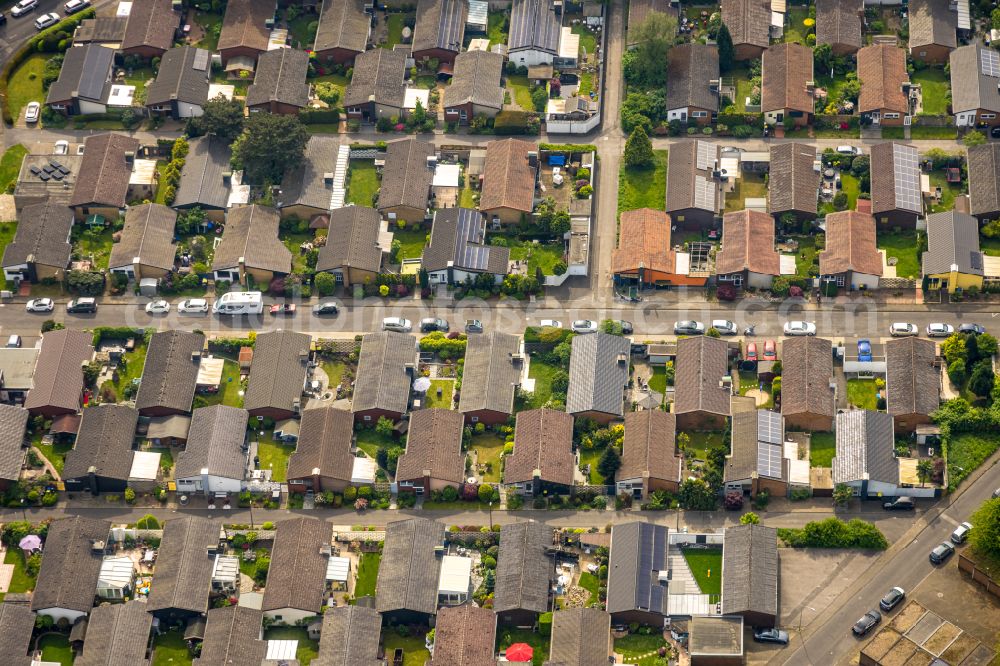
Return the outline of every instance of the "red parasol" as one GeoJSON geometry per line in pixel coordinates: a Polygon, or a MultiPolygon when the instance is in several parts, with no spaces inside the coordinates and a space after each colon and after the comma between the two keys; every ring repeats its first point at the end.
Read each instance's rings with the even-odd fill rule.
{"type": "Polygon", "coordinates": [[[531,662],[533,659],[533,648],[529,645],[525,643],[515,643],[508,647],[505,652],[506,659],[511,662],[531,662]]]}

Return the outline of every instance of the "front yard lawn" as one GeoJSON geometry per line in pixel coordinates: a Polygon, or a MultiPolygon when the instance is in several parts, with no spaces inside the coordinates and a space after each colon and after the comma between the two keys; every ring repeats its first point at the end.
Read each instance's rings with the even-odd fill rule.
{"type": "MultiPolygon", "coordinates": [[[[16,233],[17,225],[16,221],[0,223],[0,257],[2,257],[7,245],[11,243],[16,233]]],[[[6,289],[6,280],[4,279],[2,274],[0,274],[0,282],[6,289]]]]}
{"type": "Polygon", "coordinates": [[[582,468],[589,464],[590,466],[588,481],[591,485],[600,485],[605,483],[605,479],[600,473],[597,468],[600,460],[604,452],[604,448],[599,448],[585,449],[581,448],[579,452],[579,463],[582,468]]]}
{"type": "Polygon", "coordinates": [[[378,448],[390,448],[394,446],[401,445],[398,440],[392,437],[386,437],[378,434],[374,428],[369,428],[365,427],[357,430],[355,439],[357,448],[364,452],[370,459],[376,459],[378,448]]]}
{"type": "Polygon", "coordinates": [[[158,635],[154,639],[155,655],[152,666],[172,666],[189,665],[193,662],[182,632],[178,630],[172,630],[158,635]]]}
{"type": "Polygon", "coordinates": [[[707,461],[708,450],[717,447],[725,447],[725,440],[722,432],[710,431],[685,431],[689,440],[685,449],[685,458],[694,460],[707,461]]]}
{"type": "Polygon", "coordinates": [[[311,272],[306,263],[306,255],[301,248],[303,243],[315,242],[315,232],[310,230],[306,233],[299,233],[283,232],[281,236],[282,241],[292,254],[292,264],[293,272],[299,274],[307,273],[311,272]]]}
{"type": "Polygon", "coordinates": [[[767,185],[762,174],[747,172],[740,177],[736,179],[736,185],[733,191],[726,195],[726,199],[725,212],[744,210],[745,206],[745,200],[748,198],[767,198],[768,192],[767,185]]]}
{"type": "Polygon", "coordinates": [[[113,243],[113,231],[111,226],[106,226],[102,231],[85,229],[80,225],[75,225],[72,233],[73,253],[83,259],[92,259],[94,271],[103,271],[107,270],[113,243]]]}
{"type": "Polygon", "coordinates": [[[946,174],[942,171],[933,171],[929,175],[931,189],[940,188],[942,193],[940,200],[930,205],[930,213],[946,212],[954,209],[955,202],[955,198],[963,193],[963,188],[961,183],[947,183],[946,174]]]}
{"type": "Polygon", "coordinates": [[[286,481],[287,466],[290,455],[295,449],[295,444],[284,444],[273,439],[273,432],[267,431],[260,438],[258,445],[259,468],[263,470],[271,469],[272,473],[271,480],[277,482],[282,482],[286,481]]]}
{"type": "Polygon", "coordinates": [[[792,236],[792,238],[798,242],[798,249],[795,255],[796,267],[796,277],[803,278],[810,278],[810,269],[814,266],[818,267],[818,259],[819,251],[816,247],[816,241],[815,236],[792,236]]]}
{"type": "Polygon", "coordinates": [[[555,365],[546,364],[536,356],[531,359],[530,363],[528,377],[534,380],[534,390],[532,394],[532,398],[529,408],[541,408],[549,401],[552,395],[552,381],[555,375],[561,368],[555,365]]]}
{"type": "Polygon", "coordinates": [[[53,444],[43,444],[41,440],[43,435],[39,432],[32,437],[32,445],[39,449],[57,471],[61,474],[64,466],[65,457],[68,452],[74,448],[73,441],[64,441],[58,440],[53,444]]]}
{"type": "Polygon", "coordinates": [[[526,75],[511,75],[507,77],[507,86],[513,93],[514,101],[525,111],[531,112],[534,111],[534,105],[531,96],[531,85],[526,75]]]}
{"type": "Polygon", "coordinates": [[[657,653],[660,648],[666,645],[661,632],[656,632],[646,635],[633,633],[614,640],[614,649],[616,653],[621,653],[627,663],[637,666],[656,666],[660,661],[657,653]]]}
{"type": "MultiPolygon", "coordinates": [[[[6,150],[0,160],[0,194],[7,192],[16,182],[24,158],[29,152],[26,147],[20,144],[15,144],[6,150]]],[[[2,248],[0,248],[0,253],[2,253],[2,248]]]]}
{"type": "Polygon", "coordinates": [[[835,434],[831,432],[812,432],[810,439],[810,467],[831,467],[833,458],[836,450],[836,443],[835,434]]]}
{"type": "Polygon", "coordinates": [[[922,107],[921,114],[932,115],[947,115],[948,100],[947,99],[950,88],[949,76],[945,72],[943,67],[927,67],[913,72],[910,78],[913,84],[921,84],[922,92],[922,107]]]}
{"type": "Polygon", "coordinates": [[[588,591],[590,595],[586,603],[586,606],[596,605],[599,601],[599,594],[600,580],[594,575],[584,570],[580,575],[578,582],[579,586],[588,591]]]}
{"type": "Polygon", "coordinates": [[[454,390],[454,380],[448,379],[435,379],[431,381],[431,386],[426,395],[427,408],[435,408],[452,409],[452,398],[454,390]],[[438,393],[440,390],[440,398],[438,393]]]}
{"type": "Polygon", "coordinates": [[[923,239],[922,235],[915,232],[896,232],[892,233],[880,233],[877,240],[879,248],[885,251],[887,261],[890,257],[894,257],[898,260],[895,267],[897,277],[914,279],[921,277],[921,260],[920,255],[923,239]]]}
{"type": "Polygon", "coordinates": [[[357,205],[371,207],[373,203],[375,194],[379,190],[380,184],[374,161],[362,160],[355,160],[350,162],[348,173],[348,184],[346,196],[347,202],[357,205]]]}
{"type": "Polygon", "coordinates": [[[527,629],[498,628],[498,651],[501,652],[515,643],[526,643],[533,648],[532,666],[542,666],[548,658],[549,654],[550,637],[543,636],[536,631],[527,629]]]}
{"type": "Polygon", "coordinates": [[[118,402],[126,400],[126,389],[130,386],[138,387],[138,382],[143,372],[147,350],[147,346],[142,340],[138,339],[133,350],[125,353],[117,371],[117,381],[109,381],[104,384],[113,386],[118,402]]]}
{"type": "Polygon", "coordinates": [[[9,584],[6,593],[23,593],[31,591],[35,588],[35,578],[28,573],[25,567],[25,561],[22,550],[16,547],[7,549],[4,560],[4,564],[13,565],[12,577],[9,584]]]}
{"type": "Polygon", "coordinates": [[[403,659],[402,666],[423,666],[430,658],[430,654],[425,645],[425,633],[421,630],[415,635],[403,637],[393,628],[387,628],[383,633],[383,641],[384,651],[389,660],[395,649],[400,647],[403,651],[403,659]]]}
{"type": "Polygon", "coordinates": [[[847,386],[848,400],[850,404],[861,409],[870,410],[877,410],[877,390],[874,379],[851,378],[847,380],[847,386]]]}
{"type": "Polygon", "coordinates": [[[398,229],[390,229],[394,234],[393,239],[399,241],[401,246],[398,255],[398,260],[420,258],[427,241],[428,231],[418,228],[409,228],[402,230],[398,229]]]}
{"type": "Polygon", "coordinates": [[[505,442],[502,437],[491,431],[473,435],[469,451],[475,451],[478,464],[487,466],[482,472],[482,480],[487,483],[501,483],[501,456],[505,442]]]}
{"type": "Polygon", "coordinates": [[[563,242],[547,243],[539,243],[515,241],[509,243],[510,253],[510,260],[519,261],[527,259],[528,263],[528,274],[534,276],[537,269],[541,269],[542,275],[555,275],[555,264],[563,260],[564,252],[563,242]]]}
{"type": "Polygon", "coordinates": [[[647,382],[651,390],[664,394],[666,393],[667,384],[666,367],[658,365],[652,367],[652,375],[647,382]]]}
{"type": "Polygon", "coordinates": [[[721,595],[722,565],[722,548],[716,548],[698,549],[688,548],[682,551],[685,559],[702,593],[709,595],[721,595]]]}
{"type": "Polygon", "coordinates": [[[42,78],[46,62],[51,58],[51,54],[36,53],[29,56],[15,68],[9,79],[7,97],[6,102],[10,110],[11,117],[16,121],[22,110],[29,102],[36,101],[40,103],[45,103],[45,94],[43,87],[42,78]]]}
{"type": "MultiPolygon", "coordinates": [[[[37,647],[41,652],[41,661],[58,663],[64,666],[72,666],[74,659],[74,654],[66,635],[58,633],[48,633],[38,640],[37,647]]],[[[153,666],[184,664],[191,664],[190,658],[186,661],[171,661],[171,662],[156,660],[153,666]]]]}
{"type": "Polygon", "coordinates": [[[624,211],[647,208],[664,211],[668,150],[654,150],[654,167],[644,169],[635,169],[622,166],[619,175],[619,187],[618,210],[619,214],[624,211]]]}
{"type": "Polygon", "coordinates": [[[1000,447],[1000,434],[976,432],[978,433],[964,433],[950,437],[948,444],[948,474],[949,490],[953,490],[970,474],[1000,447]]]}
{"type": "Polygon", "coordinates": [[[381,554],[377,552],[367,552],[360,555],[354,595],[355,599],[365,596],[374,596],[376,591],[376,586],[379,569],[381,554]]]}
{"type": "Polygon", "coordinates": [[[743,67],[731,69],[726,76],[732,78],[736,89],[736,99],[732,101],[739,112],[746,112],[746,99],[752,96],[753,86],[751,82],[751,78],[750,71],[746,68],[743,67]]]}
{"type": "Polygon", "coordinates": [[[302,626],[271,626],[264,631],[264,640],[297,640],[298,642],[296,653],[296,658],[302,666],[308,666],[318,655],[318,642],[310,638],[306,628],[302,626]]]}

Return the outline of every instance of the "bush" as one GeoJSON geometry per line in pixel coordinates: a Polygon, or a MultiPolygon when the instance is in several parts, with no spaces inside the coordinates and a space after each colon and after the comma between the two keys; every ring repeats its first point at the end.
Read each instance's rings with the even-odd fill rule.
{"type": "Polygon", "coordinates": [[[134,489],[130,487],[126,487],[124,494],[125,501],[129,504],[133,504],[136,500],[136,494],[134,489]]]}
{"type": "Polygon", "coordinates": [[[798,548],[810,547],[817,548],[850,548],[884,550],[889,546],[884,535],[872,524],[859,519],[853,519],[846,523],[836,518],[829,518],[824,520],[808,522],[803,528],[778,528],[778,537],[791,547],[798,548]]]}
{"type": "Polygon", "coordinates": [[[553,616],[553,612],[548,612],[540,614],[538,621],[538,631],[539,635],[547,637],[551,635],[553,616]]]}
{"type": "Polygon", "coordinates": [[[150,514],[146,514],[137,521],[137,529],[154,530],[160,529],[160,525],[157,519],[150,514]]]}
{"type": "Polygon", "coordinates": [[[336,282],[334,276],[327,272],[320,272],[315,275],[314,280],[314,284],[320,297],[324,297],[332,295],[336,288],[336,282]]]}
{"type": "Polygon", "coordinates": [[[441,492],[442,501],[447,502],[453,502],[458,500],[459,494],[457,488],[450,486],[446,486],[441,492]]]}

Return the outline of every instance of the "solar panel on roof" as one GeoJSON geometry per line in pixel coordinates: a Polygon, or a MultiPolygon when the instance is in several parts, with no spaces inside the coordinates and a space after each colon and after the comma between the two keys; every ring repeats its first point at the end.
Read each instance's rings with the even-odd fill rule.
{"type": "Polygon", "coordinates": [[[193,69],[200,71],[206,71],[208,67],[209,55],[209,51],[202,49],[197,49],[195,53],[193,64],[193,69]]]}
{"type": "Polygon", "coordinates": [[[718,153],[717,149],[715,144],[703,141],[698,141],[697,146],[696,165],[699,170],[708,170],[714,168],[718,153]]]}
{"type": "Polygon", "coordinates": [[[714,182],[702,176],[695,176],[694,203],[695,207],[711,211],[715,211],[716,193],[716,187],[714,182]]]}
{"type": "Polygon", "coordinates": [[[770,444],[762,442],[758,444],[757,457],[757,470],[759,474],[773,478],[781,478],[782,460],[782,447],[779,445],[770,444]]]}
{"type": "Polygon", "coordinates": [[[986,76],[1000,78],[1000,53],[990,49],[980,49],[980,59],[981,73],[986,76]]]}
{"type": "Polygon", "coordinates": [[[894,189],[896,208],[918,212],[922,211],[921,202],[919,159],[916,149],[898,144],[893,146],[894,189]]]}
{"type": "Polygon", "coordinates": [[[759,442],[763,442],[771,444],[783,444],[783,436],[781,424],[781,415],[775,412],[763,410],[758,412],[758,429],[757,438],[759,442]]]}
{"type": "Polygon", "coordinates": [[[982,253],[978,251],[971,251],[970,254],[970,263],[971,267],[975,270],[979,270],[983,269],[983,264],[982,253]]]}

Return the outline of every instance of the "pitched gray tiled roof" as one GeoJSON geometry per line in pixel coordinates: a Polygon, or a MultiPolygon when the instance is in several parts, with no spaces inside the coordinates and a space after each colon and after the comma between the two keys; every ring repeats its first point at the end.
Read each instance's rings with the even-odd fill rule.
{"type": "Polygon", "coordinates": [[[58,79],[50,85],[46,99],[47,104],[66,102],[73,100],[84,100],[97,103],[105,103],[111,84],[110,77],[113,65],[114,51],[97,44],[90,44],[83,46],[74,46],[66,51],[62,67],[58,79]]]}
{"type": "Polygon", "coordinates": [[[405,453],[399,456],[396,474],[397,481],[405,481],[423,479],[427,471],[430,478],[458,484],[465,480],[465,457],[462,451],[462,442],[464,419],[461,413],[447,409],[431,408],[416,411],[411,414],[405,453]]]}
{"type": "Polygon", "coordinates": [[[573,451],[573,417],[567,413],[549,409],[536,409],[518,413],[515,428],[514,451],[505,461],[504,474],[504,483],[519,483],[530,482],[534,477],[534,471],[539,470],[541,481],[569,486],[573,484],[576,461],[573,451]]]}
{"type": "Polygon", "coordinates": [[[29,666],[34,661],[28,656],[35,624],[35,615],[28,604],[6,601],[0,604],[0,649],[8,666],[29,666]]]}
{"type": "Polygon", "coordinates": [[[974,275],[983,275],[983,256],[980,250],[978,221],[970,215],[953,210],[947,212],[931,214],[926,217],[928,250],[922,254],[922,271],[924,275],[947,273],[955,267],[959,273],[974,275]]]}
{"type": "Polygon", "coordinates": [[[668,530],[666,526],[642,522],[630,522],[613,526],[611,537],[611,546],[608,566],[607,597],[606,607],[609,614],[641,609],[667,615],[668,588],[659,582],[659,571],[667,571],[668,530]]]}
{"type": "Polygon", "coordinates": [[[218,549],[220,526],[214,521],[193,515],[169,519],[165,524],[153,582],[147,605],[150,612],[173,609],[202,614],[207,613],[215,557],[209,552],[218,549]]]}
{"type": "Polygon", "coordinates": [[[216,405],[195,409],[192,414],[191,424],[185,449],[178,454],[175,469],[175,478],[180,479],[200,476],[203,469],[207,469],[210,475],[233,479],[243,480],[246,464],[246,453],[241,450],[245,441],[248,418],[247,412],[242,409],[221,405],[216,405]]]}
{"type": "Polygon", "coordinates": [[[172,205],[176,208],[199,206],[203,208],[224,210],[228,207],[229,187],[223,174],[231,174],[232,169],[230,164],[231,152],[228,142],[215,136],[206,136],[189,140],[189,151],[181,175],[181,180],[172,205]]]}
{"type": "Polygon", "coordinates": [[[497,275],[507,275],[510,248],[486,244],[485,240],[486,220],[478,210],[458,207],[435,210],[430,241],[424,249],[422,259],[422,267],[429,272],[445,270],[450,267],[471,272],[485,272],[497,275]]]}
{"type": "Polygon", "coordinates": [[[354,456],[352,452],[353,416],[350,411],[331,407],[310,408],[302,412],[298,439],[295,450],[290,456],[287,469],[287,479],[297,479],[310,477],[317,468],[320,476],[351,482],[354,456]]]}
{"type": "Polygon", "coordinates": [[[262,52],[267,50],[270,31],[266,24],[268,19],[273,18],[275,11],[275,5],[266,0],[228,0],[217,47],[219,51],[242,47],[262,52]]]}
{"type": "Polygon", "coordinates": [[[954,48],[957,44],[957,11],[950,10],[948,0],[912,0],[909,7],[909,46],[911,50],[924,46],[937,45],[954,48]]]}
{"type": "Polygon", "coordinates": [[[147,87],[146,106],[165,104],[175,101],[201,106],[207,102],[209,91],[209,78],[211,71],[209,51],[188,46],[171,48],[163,56],[154,83],[147,87]]]}
{"type": "Polygon", "coordinates": [[[173,10],[172,0],[146,0],[142,2],[134,3],[129,13],[121,49],[126,50],[146,46],[166,51],[173,45],[176,30],[181,20],[180,13],[173,10]]]}
{"type": "Polygon", "coordinates": [[[666,99],[666,108],[670,110],[689,107],[718,111],[719,105],[719,98],[717,93],[711,91],[710,81],[720,79],[719,56],[716,46],[694,43],[686,43],[672,48],[668,53],[667,76],[670,83],[667,88],[666,99]]]}
{"type": "Polygon", "coordinates": [[[606,666],[611,650],[611,641],[610,632],[611,616],[606,612],[596,608],[571,608],[554,612],[553,617],[550,650],[549,666],[606,666]]]}
{"type": "MultiPolygon", "coordinates": [[[[278,209],[296,205],[307,206],[325,211],[330,209],[333,192],[333,182],[326,179],[326,175],[335,173],[339,141],[338,137],[313,135],[309,138],[303,158],[299,166],[287,172],[281,183],[281,192],[278,209]]],[[[333,234],[327,238],[333,239],[333,234]]]]}
{"type": "Polygon", "coordinates": [[[455,57],[454,72],[451,83],[444,91],[443,106],[447,108],[471,102],[475,105],[493,108],[500,110],[503,105],[504,92],[500,85],[504,61],[503,55],[497,53],[477,50],[460,53],[455,57]]]}
{"type": "Polygon", "coordinates": [[[1000,209],[1000,143],[993,142],[967,148],[967,156],[970,199],[970,213],[977,216],[984,215],[995,215],[1000,209]]]}
{"type": "Polygon", "coordinates": [[[621,416],[624,412],[624,387],[628,383],[630,356],[630,342],[623,337],[599,332],[576,336],[572,339],[569,376],[569,387],[565,410],[570,414],[593,411],[621,416]]]}
{"type": "Polygon", "coordinates": [[[2,258],[2,266],[10,267],[31,262],[37,265],[54,267],[63,270],[69,266],[72,250],[72,246],[69,240],[74,219],[72,211],[64,205],[60,205],[51,198],[42,203],[27,205],[21,210],[13,241],[6,246],[2,258]]]}
{"type": "Polygon", "coordinates": [[[833,376],[832,359],[832,346],[829,340],[813,337],[798,337],[784,339],[782,353],[782,402],[781,411],[783,415],[809,413],[833,416],[835,408],[833,390],[829,387],[833,376]]]}
{"type": "Polygon", "coordinates": [[[734,45],[749,44],[766,49],[769,45],[770,39],[770,5],[762,0],[721,0],[721,17],[730,32],[734,45]]]}
{"type": "Polygon", "coordinates": [[[894,418],[887,413],[867,410],[850,410],[836,415],[836,453],[832,465],[833,483],[847,483],[865,479],[894,485],[899,482],[899,469],[894,450],[894,418]]]}
{"type": "MultiPolygon", "coordinates": [[[[696,208],[718,213],[721,190],[719,184],[711,182],[711,166],[707,169],[699,169],[697,156],[699,144],[713,145],[695,140],[686,140],[673,144],[669,151],[666,187],[666,213],[696,208]],[[702,201],[696,194],[700,182],[700,187],[713,191],[714,195],[710,201],[702,201]]],[[[714,166],[718,156],[718,149],[707,148],[714,166]]]]}
{"type": "Polygon", "coordinates": [[[377,658],[379,647],[381,628],[381,616],[374,608],[358,605],[349,605],[330,609],[324,614],[317,656],[311,662],[313,666],[382,666],[384,662],[377,658]]]}
{"type": "Polygon", "coordinates": [[[323,0],[319,18],[317,32],[313,48],[316,53],[336,48],[363,53],[366,49],[370,26],[371,18],[364,10],[364,0],[323,0]]]}
{"type": "Polygon", "coordinates": [[[345,91],[343,104],[345,108],[363,105],[373,101],[379,105],[402,109],[405,97],[406,60],[408,54],[400,50],[377,48],[358,54],[355,60],[352,79],[345,91]]]}
{"type": "Polygon", "coordinates": [[[77,479],[85,477],[91,467],[95,468],[96,476],[121,480],[128,480],[133,457],[133,447],[139,412],[127,405],[103,404],[85,408],[74,448],[67,453],[62,473],[63,479],[77,479]]]}
{"type": "Polygon", "coordinates": [[[434,656],[431,662],[432,666],[490,666],[496,663],[494,646],[496,637],[497,621],[495,613],[490,609],[477,607],[474,603],[468,602],[459,606],[442,608],[436,617],[435,626],[434,656]]]}
{"type": "Polygon", "coordinates": [[[136,398],[135,406],[137,410],[160,407],[183,412],[190,412],[194,396],[199,366],[199,359],[194,359],[193,354],[201,352],[204,346],[205,338],[203,334],[175,330],[156,332],[151,336],[148,347],[140,385],[136,398]]]}
{"type": "MultiPolygon", "coordinates": [[[[560,23],[552,4],[543,0],[513,0],[509,24],[508,51],[513,53],[519,50],[537,50],[555,55],[558,51],[560,36],[560,23]]],[[[516,57],[511,57],[512,61],[516,61],[516,57]]]]}
{"type": "Polygon", "coordinates": [[[73,45],[78,45],[90,43],[121,43],[126,31],[128,17],[106,16],[89,19],[84,19],[73,34],[73,45]]]}
{"type": "Polygon", "coordinates": [[[996,53],[991,49],[977,43],[955,49],[950,55],[951,107],[955,113],[973,111],[981,109],[987,112],[1000,112],[1000,78],[996,73],[984,73],[981,61],[983,54],[996,53]]]}
{"type": "Polygon", "coordinates": [[[302,108],[308,104],[310,87],[306,80],[310,56],[305,51],[289,48],[281,48],[263,53],[259,56],[253,84],[247,90],[246,107],[268,104],[272,101],[302,108]]]}
{"type": "Polygon", "coordinates": [[[215,666],[222,664],[229,666],[259,666],[266,655],[266,642],[260,640],[263,614],[260,610],[242,606],[230,606],[208,610],[204,639],[200,658],[193,660],[193,666],[215,666]]]}
{"type": "Polygon", "coordinates": [[[147,604],[138,599],[121,604],[105,604],[94,608],[88,619],[87,631],[82,653],[74,662],[80,666],[144,666],[149,663],[146,654],[153,617],[147,610],[147,604]]]}
{"type": "Polygon", "coordinates": [[[94,350],[91,344],[94,336],[83,331],[64,329],[45,333],[42,337],[42,344],[33,379],[34,385],[27,395],[24,407],[30,410],[38,408],[54,407],[73,412],[78,411],[81,405],[81,395],[83,387],[82,363],[92,360],[94,350]]]}
{"type": "Polygon", "coordinates": [[[742,525],[726,528],[724,535],[722,578],[723,584],[722,599],[724,615],[748,612],[777,615],[778,603],[779,560],[777,546],[777,529],[761,525],[742,525]]]}
{"type": "Polygon", "coordinates": [[[936,345],[934,341],[912,337],[892,339],[885,343],[887,372],[886,376],[887,412],[891,415],[923,414],[928,415],[938,408],[940,401],[940,369],[935,365],[936,353],[936,345]]]}
{"type": "Polygon", "coordinates": [[[376,591],[376,609],[381,613],[403,610],[432,614],[436,613],[438,581],[441,560],[435,556],[435,547],[444,544],[444,525],[424,518],[412,518],[388,523],[378,575],[376,591]]]}
{"type": "Polygon", "coordinates": [[[514,397],[524,366],[523,361],[516,358],[520,348],[520,337],[495,331],[468,337],[459,406],[459,412],[465,413],[481,410],[490,410],[509,414],[513,412],[514,397]]]}
{"type": "Polygon", "coordinates": [[[92,547],[94,541],[107,541],[112,523],[107,521],[78,516],[53,520],[50,524],[36,586],[31,599],[31,609],[35,611],[60,608],[88,613],[92,610],[104,549],[96,550],[92,547]]]}
{"type": "Polygon", "coordinates": [[[675,366],[675,392],[674,413],[679,414],[700,411],[729,416],[731,391],[719,385],[722,378],[731,374],[728,362],[728,343],[722,339],[705,336],[678,339],[675,366]]]}
{"type": "Polygon", "coordinates": [[[281,329],[257,335],[249,373],[249,378],[244,400],[244,408],[249,411],[265,408],[276,408],[290,411],[295,409],[295,402],[301,399],[306,380],[311,344],[311,335],[281,329]]]}
{"type": "Polygon", "coordinates": [[[457,53],[462,50],[468,10],[467,0],[418,0],[412,45],[412,52],[417,52],[438,49],[450,51],[457,53]]]}
{"type": "Polygon", "coordinates": [[[876,215],[882,212],[892,211],[897,209],[909,211],[919,214],[923,213],[920,184],[919,154],[916,146],[892,142],[885,142],[872,146],[870,155],[872,212],[876,215]]]}
{"type": "Polygon", "coordinates": [[[366,206],[347,206],[330,211],[327,244],[320,248],[316,266],[316,271],[329,271],[349,267],[377,273],[382,269],[383,252],[378,243],[382,225],[381,218],[377,210],[366,206]]]}
{"type": "Polygon", "coordinates": [[[173,270],[177,246],[174,240],[174,230],[177,213],[166,206],[158,204],[144,204],[131,207],[126,211],[124,227],[121,232],[120,240],[112,246],[109,262],[109,268],[132,266],[135,259],[139,259],[139,264],[169,271],[173,270]]]}
{"type": "Polygon", "coordinates": [[[817,158],[815,148],[807,144],[793,143],[771,145],[770,154],[771,159],[768,183],[769,208],[771,213],[779,213],[787,211],[797,211],[816,214],[820,174],[812,167],[817,158]]]}
{"type": "Polygon", "coordinates": [[[546,549],[553,546],[553,529],[541,522],[522,522],[502,526],[500,534],[499,551],[497,562],[494,605],[495,612],[500,613],[513,610],[525,610],[543,613],[549,611],[549,595],[555,564],[552,558],[546,554],[546,549]]]}
{"type": "Polygon", "coordinates": [[[433,144],[413,139],[404,139],[387,144],[386,155],[378,201],[378,210],[383,211],[391,207],[404,206],[422,210],[427,207],[434,170],[428,165],[427,158],[435,155],[436,149],[433,144]]]}
{"type": "Polygon", "coordinates": [[[227,222],[220,242],[216,249],[212,266],[214,270],[234,269],[239,266],[241,257],[248,268],[264,270],[285,274],[291,272],[292,260],[290,250],[279,240],[279,214],[272,208],[256,205],[233,208],[227,215],[227,222]]]}
{"type": "Polygon", "coordinates": [[[616,475],[617,480],[642,479],[647,472],[651,479],[680,482],[683,459],[678,454],[675,441],[676,431],[676,418],[674,414],[658,410],[644,410],[626,414],[625,419],[622,464],[616,475]]]}
{"type": "Polygon", "coordinates": [[[354,412],[375,409],[381,409],[402,413],[406,412],[408,404],[412,378],[406,366],[416,367],[416,339],[409,334],[386,331],[363,335],[352,407],[354,412]]]}
{"type": "Polygon", "coordinates": [[[265,612],[291,608],[318,614],[322,612],[325,593],[326,575],[329,556],[321,552],[323,546],[330,546],[332,538],[332,530],[329,524],[316,518],[298,517],[277,522],[268,575],[268,584],[265,589],[262,608],[265,612]]]}
{"type": "Polygon", "coordinates": [[[829,44],[837,49],[856,50],[862,46],[862,28],[863,0],[816,0],[816,44],[829,44]]]}
{"type": "Polygon", "coordinates": [[[755,472],[763,478],[785,479],[783,462],[779,459],[778,464],[777,475],[773,475],[773,470],[760,469],[758,453],[760,446],[765,445],[760,439],[760,433],[763,425],[773,420],[780,424],[781,432],[779,439],[783,443],[784,423],[780,414],[766,410],[749,409],[744,411],[734,411],[731,423],[731,454],[726,460],[724,472],[724,481],[744,481],[751,478],[755,472]]]}
{"type": "Polygon", "coordinates": [[[98,135],[93,135],[85,139],[85,150],[82,162],[77,174],[76,184],[70,202],[71,206],[84,206],[88,204],[99,204],[121,208],[125,206],[133,166],[126,158],[126,153],[136,154],[140,146],[139,140],[122,134],[107,133],[98,135]]]}
{"type": "Polygon", "coordinates": [[[26,409],[15,405],[0,404],[0,479],[14,481],[19,478],[25,454],[23,446],[29,413],[26,409]]]}

